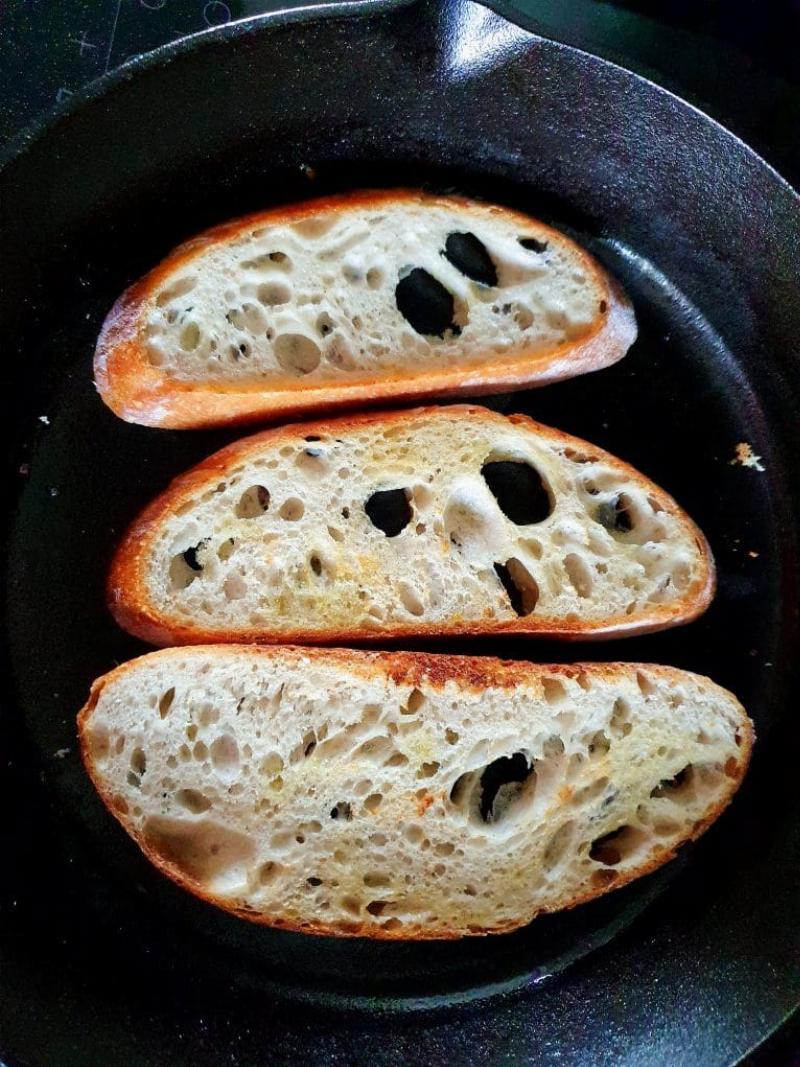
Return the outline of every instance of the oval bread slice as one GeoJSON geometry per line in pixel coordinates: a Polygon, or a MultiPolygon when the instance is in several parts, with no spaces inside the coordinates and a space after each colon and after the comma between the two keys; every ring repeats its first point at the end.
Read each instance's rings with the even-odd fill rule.
{"type": "Polygon", "coordinates": [[[587,253],[562,234],[516,211],[465,199],[394,190],[353,193],[270,210],[219,226],[179,247],[119,299],[102,327],[95,358],[95,379],[102,398],[123,419],[152,426],[200,427],[396,398],[484,393],[546,383],[604,367],[621,358],[637,335],[633,311],[622,291],[587,253]]]}
{"type": "Polygon", "coordinates": [[[393,938],[446,938],[511,930],[543,913],[574,906],[664,864],[686,840],[697,837],[727,805],[747,768],[753,737],[752,725],[735,697],[705,678],[667,667],[629,664],[546,666],[478,658],[287,648],[214,646],[161,651],[127,663],[97,681],[78,722],[85,765],[106,805],[154,863],[181,886],[234,914],[268,925],[315,933],[393,938]]]}
{"type": "Polygon", "coordinates": [[[109,604],[122,627],[158,645],[211,641],[337,643],[398,636],[513,633],[572,639],[641,633],[689,621],[706,608],[714,591],[714,568],[709,548],[697,527],[667,494],[622,462],[591,445],[517,415],[508,418],[480,407],[457,405],[283,427],[236,442],[175,481],[134,523],[116,553],[109,579],[109,604]]]}

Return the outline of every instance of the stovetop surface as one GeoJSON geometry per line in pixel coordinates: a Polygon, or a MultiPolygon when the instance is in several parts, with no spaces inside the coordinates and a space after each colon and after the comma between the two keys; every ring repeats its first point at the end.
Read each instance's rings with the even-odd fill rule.
{"type": "MultiPolygon", "coordinates": [[[[744,138],[797,187],[800,180],[800,0],[725,0],[616,0],[512,0],[520,12],[534,21],[540,32],[594,52],[649,77],[699,106],[744,138]]],[[[0,18],[0,146],[26,126],[45,115],[84,84],[140,54],[171,41],[234,20],[286,8],[306,6],[306,0],[20,0],[6,0],[0,18]]]]}

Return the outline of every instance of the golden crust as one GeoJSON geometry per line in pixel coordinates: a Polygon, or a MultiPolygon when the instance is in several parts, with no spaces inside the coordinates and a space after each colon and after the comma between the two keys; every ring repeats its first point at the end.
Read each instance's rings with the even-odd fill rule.
{"type": "MultiPolygon", "coordinates": [[[[510,689],[546,674],[571,676],[581,673],[608,679],[620,674],[629,676],[640,669],[667,680],[684,673],[662,665],[616,662],[607,663],[541,664],[484,657],[456,656],[406,652],[370,652],[345,649],[211,645],[202,650],[208,656],[276,657],[293,662],[304,659],[332,661],[364,676],[385,673],[397,683],[416,685],[424,678],[428,685],[443,687],[447,681],[456,681],[464,687],[478,689],[490,686],[510,689]]],[[[300,924],[236,906],[209,892],[154,850],[114,805],[112,797],[95,773],[88,737],[89,720],[104,686],[135,668],[138,660],[129,661],[93,682],[88,700],[77,716],[80,749],[83,763],[105,806],[131,836],[154,866],[184,890],[234,915],[262,925],[290,931],[337,937],[366,937],[385,940],[449,940],[465,936],[456,928],[429,930],[425,926],[406,923],[399,930],[354,922],[330,924],[310,922],[300,924]]],[[[585,894],[560,901],[517,920],[472,930],[469,934],[484,935],[509,932],[528,924],[540,914],[571,909],[658,869],[675,856],[680,846],[701,836],[729,804],[747,771],[755,738],[753,724],[739,704],[741,713],[740,756],[726,794],[677,846],[657,848],[646,862],[618,873],[607,884],[589,888],[585,894]]],[[[148,654],[148,658],[180,657],[182,649],[165,649],[148,654]]],[[[711,679],[696,675],[692,676],[712,690],[721,690],[711,679]]]]}
{"type": "Polygon", "coordinates": [[[220,225],[179,246],[153,270],[129,288],[115,304],[102,326],[94,359],[95,380],[102,399],[117,415],[129,422],[166,428],[200,428],[273,419],[336,407],[377,404],[387,401],[477,395],[541,385],[606,367],[621,359],[636,336],[633,312],[623,291],[590,256],[559,232],[520,213],[498,208],[506,218],[518,218],[522,227],[534,228],[554,244],[569,245],[580,257],[607,305],[585,336],[544,351],[520,353],[510,360],[427,371],[383,377],[364,377],[348,383],[286,384],[268,388],[258,382],[187,382],[171,378],[148,361],[144,342],[142,313],[165,278],[208,247],[230,241],[249,228],[276,221],[287,222],[326,211],[378,205],[383,203],[436,202],[455,204],[465,210],[487,210],[486,206],[458,197],[435,197],[411,190],[354,192],[272,209],[220,225]]]}
{"type": "Polygon", "coordinates": [[[288,425],[258,433],[227,446],[178,478],[139,515],[122,540],[112,560],[107,586],[108,605],[121,628],[157,646],[216,642],[305,643],[322,644],[369,643],[411,636],[439,637],[512,634],[566,640],[604,639],[642,634],[689,622],[705,611],[714,596],[716,579],[712,554],[704,535],[671,497],[625,463],[582,440],[542,425],[523,415],[502,416],[476,405],[455,405],[398,412],[351,415],[332,421],[288,425]],[[658,497],[661,506],[679,516],[695,540],[701,562],[698,575],[679,600],[668,604],[652,605],[634,620],[622,613],[598,623],[549,619],[531,615],[509,620],[456,621],[451,624],[416,622],[368,632],[342,629],[319,633],[301,629],[271,633],[252,629],[232,633],[225,628],[204,627],[161,616],[147,594],[146,565],[161,522],[203,488],[221,481],[229,467],[239,463],[248,452],[269,442],[279,447],[281,441],[312,433],[340,435],[371,424],[387,425],[429,413],[459,419],[470,413],[503,424],[507,421],[530,429],[552,441],[580,449],[590,447],[592,452],[624,472],[632,481],[658,497]]]}

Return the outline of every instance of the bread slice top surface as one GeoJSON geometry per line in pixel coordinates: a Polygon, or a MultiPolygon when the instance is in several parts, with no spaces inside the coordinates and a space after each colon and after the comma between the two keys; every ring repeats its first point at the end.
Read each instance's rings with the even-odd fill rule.
{"type": "Polygon", "coordinates": [[[747,766],[753,739],[752,724],[734,697],[705,678],[671,668],[634,664],[538,665],[462,657],[304,649],[218,646],[167,650],[127,663],[96,682],[78,721],[84,761],[105,803],[154,863],[186,889],[241,916],[270,925],[319,933],[395,938],[449,937],[514,929],[538,914],[576,905],[658,866],[713,821],[731,798],[747,766]]]}
{"type": "Polygon", "coordinates": [[[568,237],[516,211],[455,197],[439,197],[406,190],[355,193],[278,208],[219,226],[181,246],[121,297],[106,320],[98,342],[94,373],[102,397],[121,417],[154,425],[204,425],[346,401],[363,402],[375,395],[424,395],[481,390],[557,379],[601,367],[620,359],[636,336],[635,319],[626,298],[598,264],[568,237]]]}
{"type": "Polygon", "coordinates": [[[510,632],[569,638],[625,635],[688,621],[705,609],[714,591],[714,566],[707,543],[690,519],[667,494],[627,465],[591,445],[519,416],[504,417],[481,407],[458,405],[289,426],[236,442],[175,481],[136,521],[118,548],[109,577],[109,603],[121,626],[156,644],[236,640],[338,643],[391,636],[510,632]]]}

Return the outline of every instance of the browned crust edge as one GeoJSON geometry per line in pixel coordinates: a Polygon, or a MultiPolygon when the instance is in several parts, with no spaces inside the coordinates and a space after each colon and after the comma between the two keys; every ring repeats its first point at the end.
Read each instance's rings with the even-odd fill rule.
{"type": "Polygon", "coordinates": [[[754,726],[736,697],[706,677],[662,665],[615,662],[609,663],[535,664],[525,661],[510,661],[487,657],[455,656],[405,652],[369,652],[346,649],[211,645],[194,651],[213,656],[218,654],[279,658],[293,664],[305,658],[331,661],[353,672],[368,675],[380,670],[397,683],[417,684],[422,680],[439,687],[452,678],[468,688],[495,686],[510,688],[543,675],[560,674],[570,678],[582,672],[607,678],[619,674],[629,676],[641,669],[667,680],[687,676],[733,700],[742,715],[739,735],[741,756],[726,793],[675,847],[655,849],[649,861],[620,875],[611,884],[588,889],[587,893],[513,921],[466,932],[455,927],[432,931],[421,925],[405,926],[397,931],[362,923],[328,925],[312,922],[300,924],[234,906],[209,892],[174,867],[150,847],[114,806],[111,796],[95,774],[88,741],[88,724],[104,686],[131,671],[141,660],[185,655],[186,649],[163,649],[123,664],[93,682],[88,700],[77,716],[80,753],[87,772],[105,806],[128,833],[155,867],[180,887],[209,904],[260,925],[296,932],[338,937],[364,937],[383,940],[450,940],[467,936],[506,933],[529,924],[540,914],[572,909],[654,871],[675,857],[681,846],[700,837],[714,823],[736,794],[749,765],[755,738],[754,726]]]}
{"type": "Polygon", "coordinates": [[[638,635],[690,622],[704,612],[714,596],[716,581],[714,562],[709,545],[699,528],[669,495],[629,465],[589,443],[535,422],[525,415],[503,416],[476,405],[455,405],[386,413],[370,413],[311,423],[293,424],[267,430],[229,445],[179,477],[138,516],[121,541],[113,557],[106,588],[109,608],[122,629],[156,645],[226,642],[308,644],[370,643],[406,637],[480,636],[510,634],[565,640],[604,639],[638,635]],[[341,435],[358,428],[379,423],[385,425],[421,417],[462,418],[468,414],[503,425],[508,421],[553,441],[591,452],[618,469],[657,499],[665,509],[678,516],[692,534],[701,559],[700,573],[681,599],[671,604],[655,605],[645,614],[637,616],[615,615],[600,623],[585,623],[529,616],[502,622],[459,622],[449,625],[433,623],[412,623],[372,631],[340,629],[324,633],[302,630],[271,631],[247,630],[232,632],[226,629],[187,624],[161,615],[147,594],[146,564],[161,521],[192,495],[222,479],[228,467],[242,460],[251,449],[313,433],[341,435]]]}
{"type": "Polygon", "coordinates": [[[458,197],[438,197],[407,189],[358,191],[275,208],[216,226],[177,248],[119,298],[102,326],[94,358],[95,383],[104,402],[125,421],[165,428],[201,428],[298,415],[332,407],[379,404],[386,401],[476,395],[542,385],[606,367],[621,359],[637,336],[633,308],[621,288],[587,252],[563,234],[519,212],[458,197]],[[579,254],[600,290],[605,292],[606,312],[582,338],[544,351],[525,351],[506,361],[455,367],[437,373],[427,369],[414,375],[365,378],[342,384],[297,385],[290,382],[279,388],[266,388],[260,383],[190,383],[170,378],[148,361],[143,341],[141,315],[155,291],[167,276],[210,246],[231,240],[244,230],[275,221],[288,221],[327,211],[379,204],[388,202],[449,203],[468,211],[501,212],[505,218],[518,219],[521,227],[535,230],[549,241],[569,246],[579,254]]]}

